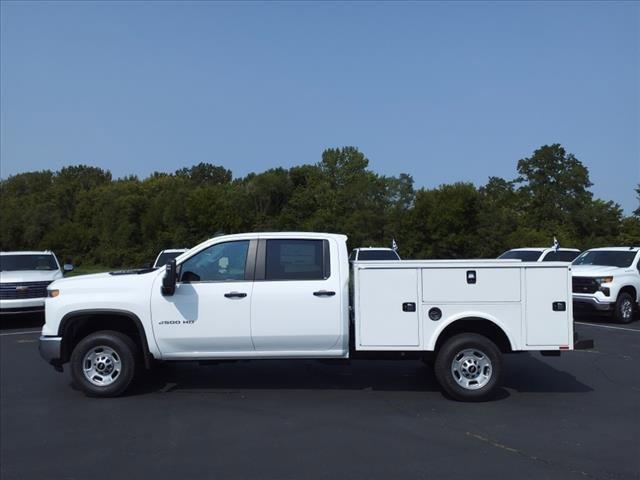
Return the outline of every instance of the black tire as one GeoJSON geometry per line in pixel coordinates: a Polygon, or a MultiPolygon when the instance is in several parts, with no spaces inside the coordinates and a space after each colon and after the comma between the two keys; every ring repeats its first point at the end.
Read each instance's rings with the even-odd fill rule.
{"type": "Polygon", "coordinates": [[[119,332],[106,330],[93,333],[82,339],[73,350],[70,361],[71,375],[76,386],[89,396],[100,397],[114,397],[123,394],[131,383],[138,369],[137,348],[133,340],[128,336],[119,332]],[[93,377],[95,383],[103,378],[105,385],[99,385],[92,383],[84,372],[85,356],[93,354],[103,361],[90,362],[86,365],[97,365],[96,371],[100,363],[108,374],[109,365],[119,364],[115,375],[115,367],[111,371],[111,375],[101,375],[99,372],[93,377]]]}
{"type": "Polygon", "coordinates": [[[482,335],[470,333],[456,335],[447,340],[437,352],[434,368],[436,379],[445,393],[452,398],[460,401],[473,402],[479,402],[491,399],[495,394],[501,383],[502,369],[502,359],[500,351],[494,342],[482,335]],[[462,363],[468,362],[468,366],[464,371],[470,378],[460,375],[462,368],[456,368],[455,374],[453,366],[455,360],[457,367],[462,363]],[[471,383],[467,388],[459,383],[458,378],[462,379],[462,383],[471,383]],[[472,378],[474,374],[478,374],[476,378],[472,378]],[[472,352],[464,354],[462,352],[472,352]]]}
{"type": "Polygon", "coordinates": [[[635,299],[629,293],[625,292],[621,292],[618,296],[615,306],[614,315],[615,320],[619,323],[627,324],[631,322],[634,318],[636,312],[635,303],[635,299]]]}

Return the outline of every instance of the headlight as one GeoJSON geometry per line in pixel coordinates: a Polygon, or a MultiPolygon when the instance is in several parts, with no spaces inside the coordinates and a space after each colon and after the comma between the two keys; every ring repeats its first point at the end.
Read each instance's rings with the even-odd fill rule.
{"type": "Polygon", "coordinates": [[[58,289],[50,289],[52,290],[48,290],[48,297],[53,298],[59,296],[60,292],[58,289]]]}
{"type": "Polygon", "coordinates": [[[602,277],[594,278],[594,281],[599,284],[609,283],[613,282],[613,278],[615,277],[609,276],[607,277],[602,277]]]}

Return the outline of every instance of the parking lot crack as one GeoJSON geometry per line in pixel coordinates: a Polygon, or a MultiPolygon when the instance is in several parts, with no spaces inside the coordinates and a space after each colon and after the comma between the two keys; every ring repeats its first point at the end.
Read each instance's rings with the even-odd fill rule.
{"type": "Polygon", "coordinates": [[[601,478],[584,471],[571,469],[566,466],[556,463],[552,461],[529,454],[518,449],[504,444],[490,438],[471,432],[467,431],[466,435],[471,438],[478,440],[498,449],[504,450],[509,453],[514,454],[533,461],[542,463],[548,466],[564,470],[568,470],[570,473],[579,475],[588,478],[597,480],[601,478]]]}

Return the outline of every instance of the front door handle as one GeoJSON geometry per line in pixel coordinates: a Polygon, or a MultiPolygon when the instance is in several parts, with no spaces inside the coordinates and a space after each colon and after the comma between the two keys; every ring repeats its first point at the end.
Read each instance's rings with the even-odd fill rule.
{"type": "Polygon", "coordinates": [[[232,292],[226,293],[223,295],[227,298],[243,298],[247,296],[247,293],[241,292],[234,292],[236,291],[232,292]]]}
{"type": "Polygon", "coordinates": [[[319,291],[313,292],[313,295],[320,297],[324,296],[328,297],[336,295],[334,291],[321,290],[319,291]]]}

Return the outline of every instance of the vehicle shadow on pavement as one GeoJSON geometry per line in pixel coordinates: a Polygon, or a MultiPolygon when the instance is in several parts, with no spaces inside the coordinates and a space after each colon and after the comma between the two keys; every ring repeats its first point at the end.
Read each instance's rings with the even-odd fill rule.
{"type": "MultiPolygon", "coordinates": [[[[505,374],[503,380],[503,385],[519,392],[554,393],[579,393],[590,392],[594,389],[578,381],[576,377],[564,371],[561,366],[558,370],[536,356],[539,355],[526,352],[506,356],[505,365],[505,374]]],[[[549,357],[548,361],[552,362],[555,360],[560,361],[562,357],[549,357]]]]}
{"type": "MultiPolygon", "coordinates": [[[[145,373],[131,390],[129,395],[142,395],[152,393],[177,393],[202,392],[223,393],[236,390],[358,390],[436,392],[441,391],[431,368],[418,361],[386,361],[356,360],[347,365],[328,365],[308,360],[259,360],[216,364],[200,366],[195,362],[167,363],[145,373]]],[[[593,391],[590,387],[581,383],[568,373],[558,370],[528,354],[506,355],[504,386],[519,392],[537,392],[568,393],[593,391]]],[[[496,396],[496,400],[508,398],[510,393],[503,387],[496,396]]]]}
{"type": "Polygon", "coordinates": [[[230,390],[276,390],[280,389],[301,390],[315,389],[322,390],[350,390],[419,391],[435,391],[439,389],[431,370],[418,361],[378,361],[362,360],[354,361],[347,365],[328,365],[314,360],[256,360],[203,365],[192,362],[163,364],[144,375],[132,390],[132,395],[152,392],[221,391],[230,390]]]}
{"type": "Polygon", "coordinates": [[[0,330],[21,329],[29,329],[42,327],[44,323],[44,313],[30,313],[28,314],[20,314],[4,315],[0,316],[0,330]]]}

